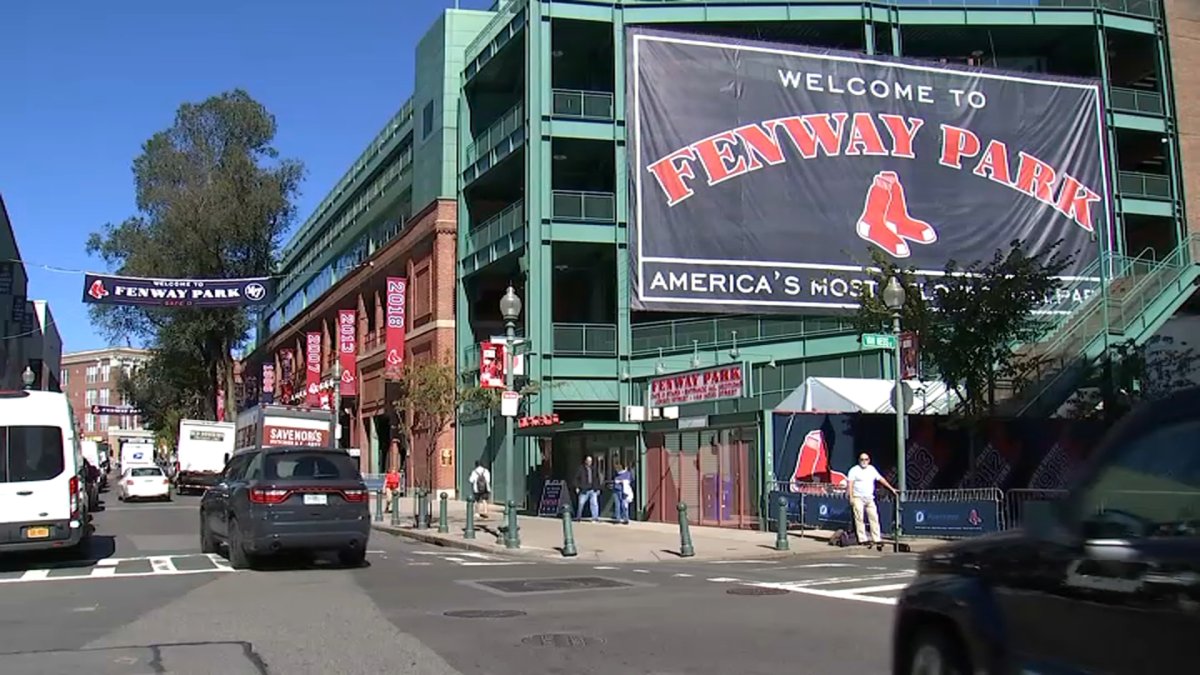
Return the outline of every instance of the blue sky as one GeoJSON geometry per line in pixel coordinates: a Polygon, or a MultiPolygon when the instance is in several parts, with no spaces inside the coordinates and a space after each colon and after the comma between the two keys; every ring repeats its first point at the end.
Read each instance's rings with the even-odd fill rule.
{"type": "MultiPolygon", "coordinates": [[[[145,139],[171,124],[177,106],[240,86],[269,108],[279,122],[276,143],[284,156],[302,159],[308,170],[297,205],[303,221],[412,90],[414,45],[442,9],[455,6],[454,0],[211,0],[189,3],[154,0],[46,0],[0,2],[0,186],[30,278],[30,297],[49,300],[67,351],[104,347],[106,341],[92,329],[82,297],[82,275],[46,270],[41,265],[77,270],[103,270],[102,262],[88,257],[83,248],[89,233],[134,214],[131,164],[145,139]]],[[[492,0],[461,0],[463,9],[487,9],[492,0]]]]}

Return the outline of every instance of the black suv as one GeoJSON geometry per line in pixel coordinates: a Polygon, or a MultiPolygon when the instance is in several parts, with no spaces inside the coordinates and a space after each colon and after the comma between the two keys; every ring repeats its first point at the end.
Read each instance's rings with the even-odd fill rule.
{"type": "Polygon", "coordinates": [[[900,675],[947,673],[1080,673],[1133,674],[1183,672],[1196,668],[1200,630],[1200,389],[1192,389],[1132,412],[1110,432],[1066,499],[1027,512],[1024,529],[966,540],[932,550],[919,557],[917,577],[899,598],[893,638],[893,674],[900,675]]]}
{"type": "Polygon", "coordinates": [[[201,548],[204,553],[216,553],[220,542],[226,544],[228,560],[235,569],[249,568],[257,557],[273,553],[336,551],[341,563],[351,566],[361,565],[365,558],[370,529],[368,493],[355,462],[344,450],[305,447],[273,447],[239,451],[230,458],[217,484],[205,492],[200,506],[200,530],[201,548]]]}

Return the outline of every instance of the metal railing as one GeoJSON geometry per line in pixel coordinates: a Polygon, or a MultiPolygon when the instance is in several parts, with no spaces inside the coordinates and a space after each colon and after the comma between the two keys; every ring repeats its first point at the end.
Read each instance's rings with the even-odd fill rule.
{"type": "Polygon", "coordinates": [[[1024,489],[1011,489],[1006,491],[1004,501],[1004,521],[1007,528],[1012,529],[1023,526],[1028,515],[1048,505],[1063,500],[1069,492],[1064,489],[1040,489],[1026,488],[1024,489]]]}
{"type": "Polygon", "coordinates": [[[475,60],[484,47],[494,39],[497,28],[507,24],[525,5],[528,0],[507,0],[501,4],[496,14],[480,32],[475,39],[467,45],[464,54],[468,62],[475,60]]]}
{"type": "Polygon", "coordinates": [[[612,324],[554,323],[553,328],[554,355],[577,356],[615,356],[617,352],[617,326],[612,324]]]}
{"type": "Polygon", "coordinates": [[[581,90],[563,89],[553,89],[552,94],[552,114],[556,116],[595,120],[612,120],[614,116],[614,97],[613,93],[581,90]]]}
{"type": "Polygon", "coordinates": [[[552,194],[552,218],[556,220],[571,221],[612,223],[616,221],[616,213],[615,194],[610,192],[594,192],[555,190],[552,194]]]}
{"type": "Polygon", "coordinates": [[[1173,190],[1169,176],[1135,172],[1123,171],[1118,173],[1118,192],[1121,197],[1128,197],[1158,199],[1171,199],[1173,190]]]}
{"type": "Polygon", "coordinates": [[[707,348],[732,344],[734,331],[738,345],[745,345],[798,338],[844,334],[858,334],[853,322],[841,318],[820,316],[798,317],[736,316],[688,319],[635,324],[632,328],[631,352],[634,356],[655,354],[660,349],[666,352],[689,350],[693,348],[707,348]]]}
{"type": "MultiPolygon", "coordinates": [[[[872,4],[897,6],[901,7],[916,6],[976,9],[999,8],[1018,8],[1022,9],[1039,8],[1062,9],[1099,9],[1145,17],[1156,18],[1160,15],[1158,0],[873,0],[872,4]]],[[[644,4],[649,5],[658,5],[667,4],[676,0],[625,0],[625,4],[630,5],[644,4]]],[[[862,0],[841,0],[859,5],[862,0]]],[[[762,0],[742,0],[746,2],[762,2],[762,0]]],[[[736,4],[737,0],[733,0],[732,4],[736,4]]]]}
{"type": "Polygon", "coordinates": [[[1164,99],[1161,93],[1149,91],[1118,87],[1111,87],[1109,93],[1109,105],[1114,110],[1155,115],[1163,115],[1165,111],[1164,99]]]}
{"type": "Polygon", "coordinates": [[[505,139],[524,126],[525,120],[523,104],[517,103],[469,144],[465,150],[465,163],[467,168],[505,139]]]}
{"type": "Polygon", "coordinates": [[[478,227],[470,229],[467,235],[467,254],[480,250],[496,241],[520,228],[524,223],[524,205],[523,200],[518,200],[482,223],[478,227]]]}

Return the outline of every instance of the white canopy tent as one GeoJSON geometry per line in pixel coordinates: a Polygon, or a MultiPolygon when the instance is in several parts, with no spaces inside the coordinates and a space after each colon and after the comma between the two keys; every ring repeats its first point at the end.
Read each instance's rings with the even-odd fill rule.
{"type": "MultiPolygon", "coordinates": [[[[774,412],[871,413],[895,413],[890,397],[895,381],[882,379],[810,377],[774,408],[774,412]]],[[[920,415],[947,414],[958,397],[941,382],[912,380],[907,382],[913,392],[913,402],[907,414],[920,415]]]]}

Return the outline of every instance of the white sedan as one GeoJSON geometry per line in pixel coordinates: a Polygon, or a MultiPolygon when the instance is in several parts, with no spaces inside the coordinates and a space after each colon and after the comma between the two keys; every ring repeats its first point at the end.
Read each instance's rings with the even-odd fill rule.
{"type": "Polygon", "coordinates": [[[118,498],[123,501],[146,499],[156,499],[171,500],[170,481],[161,468],[154,466],[139,466],[127,468],[120,479],[118,487],[118,498]]]}

